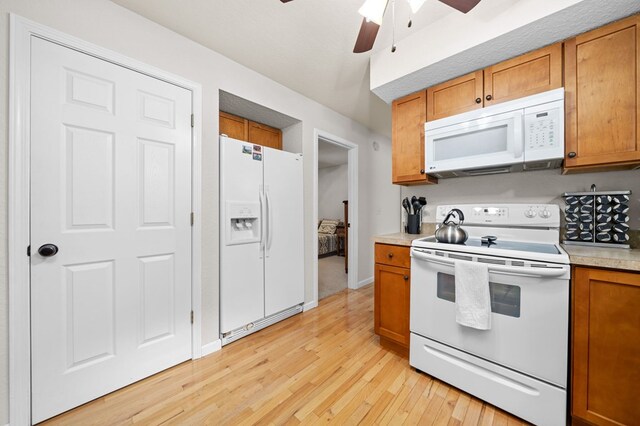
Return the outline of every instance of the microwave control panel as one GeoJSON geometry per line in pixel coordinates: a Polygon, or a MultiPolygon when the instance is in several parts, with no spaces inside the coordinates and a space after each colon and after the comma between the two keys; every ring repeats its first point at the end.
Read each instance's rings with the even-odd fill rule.
{"type": "Polygon", "coordinates": [[[557,108],[544,111],[536,112],[532,112],[525,115],[525,148],[528,150],[534,150],[554,148],[563,142],[560,131],[561,127],[560,122],[560,112],[557,108]]]}

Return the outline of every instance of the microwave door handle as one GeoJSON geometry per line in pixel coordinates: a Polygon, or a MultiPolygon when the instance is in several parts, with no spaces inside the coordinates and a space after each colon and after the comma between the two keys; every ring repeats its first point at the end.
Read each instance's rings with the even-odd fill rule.
{"type": "MultiPolygon", "coordinates": [[[[496,273],[522,276],[545,277],[556,277],[564,275],[566,272],[565,268],[561,267],[540,268],[532,267],[518,267],[495,265],[489,265],[489,273],[496,273]]],[[[440,256],[436,256],[413,250],[412,249],[411,256],[417,259],[448,266],[454,266],[455,260],[451,260],[440,256]]]]}
{"type": "Polygon", "coordinates": [[[524,129],[525,124],[523,111],[519,110],[514,113],[514,131],[513,135],[514,139],[514,158],[518,159],[523,157],[524,145],[525,144],[524,129]]]}

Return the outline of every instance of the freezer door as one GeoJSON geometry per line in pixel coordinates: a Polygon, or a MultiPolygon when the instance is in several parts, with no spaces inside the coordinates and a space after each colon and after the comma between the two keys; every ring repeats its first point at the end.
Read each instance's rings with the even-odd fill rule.
{"type": "Polygon", "coordinates": [[[264,148],[265,199],[267,208],[266,233],[265,286],[265,315],[269,316],[304,302],[304,258],[303,235],[303,191],[302,156],[270,148],[264,148]]]}
{"type": "Polygon", "coordinates": [[[261,226],[262,221],[261,194],[263,175],[262,153],[258,156],[254,154],[254,145],[222,136],[220,142],[220,321],[221,333],[226,333],[253,322],[264,318],[264,269],[262,243],[263,237],[261,226]],[[249,228],[246,223],[252,223],[249,228]],[[252,239],[252,234],[258,237],[252,239]]]}

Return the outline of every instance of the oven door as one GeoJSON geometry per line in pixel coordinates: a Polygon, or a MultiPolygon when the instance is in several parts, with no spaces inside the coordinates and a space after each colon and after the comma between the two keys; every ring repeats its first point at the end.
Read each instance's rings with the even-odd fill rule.
{"type": "Polygon", "coordinates": [[[569,265],[534,263],[499,257],[468,255],[443,251],[413,248],[411,252],[411,295],[410,326],[411,332],[484,359],[565,388],[567,379],[569,288],[569,265]],[[478,330],[457,324],[455,310],[455,287],[454,264],[456,260],[488,263],[492,311],[492,325],[490,330],[478,330]]]}

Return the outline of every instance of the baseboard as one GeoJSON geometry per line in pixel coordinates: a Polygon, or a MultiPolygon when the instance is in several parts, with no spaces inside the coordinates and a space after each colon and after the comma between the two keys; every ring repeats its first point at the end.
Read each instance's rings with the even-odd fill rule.
{"type": "Polygon", "coordinates": [[[316,308],[318,305],[318,301],[316,300],[312,300],[312,301],[304,303],[303,308],[303,312],[316,308]]]}
{"type": "Polygon", "coordinates": [[[370,284],[374,282],[374,277],[370,277],[368,278],[367,278],[358,282],[357,287],[358,289],[365,286],[370,284]]]}
{"type": "Polygon", "coordinates": [[[221,340],[219,339],[212,342],[202,346],[202,357],[203,357],[210,354],[220,350],[222,346],[221,344],[221,340]]]}

